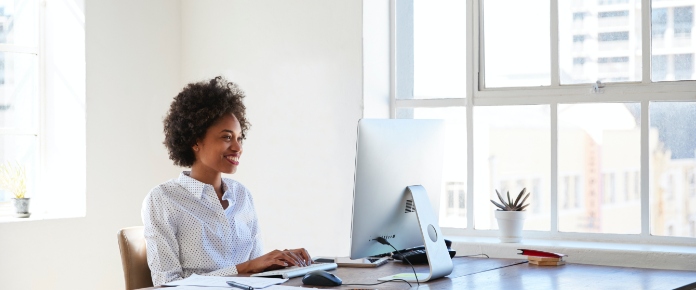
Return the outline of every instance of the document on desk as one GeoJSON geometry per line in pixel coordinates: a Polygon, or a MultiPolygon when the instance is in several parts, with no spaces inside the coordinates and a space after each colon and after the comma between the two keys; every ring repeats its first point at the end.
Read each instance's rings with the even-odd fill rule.
{"type": "Polygon", "coordinates": [[[286,282],[289,279],[275,278],[247,277],[234,277],[206,276],[194,274],[190,276],[190,277],[164,284],[164,286],[191,286],[214,287],[223,287],[230,290],[230,286],[225,282],[232,281],[247,285],[257,289],[261,289],[286,282]]]}
{"type": "MultiPolygon", "coordinates": [[[[224,290],[237,289],[235,288],[231,288],[230,286],[224,287],[218,287],[198,286],[177,286],[176,288],[172,288],[172,289],[181,290],[224,290]]],[[[266,288],[263,288],[263,290],[286,290],[309,289],[307,288],[297,287],[293,286],[273,285],[266,288]]]]}

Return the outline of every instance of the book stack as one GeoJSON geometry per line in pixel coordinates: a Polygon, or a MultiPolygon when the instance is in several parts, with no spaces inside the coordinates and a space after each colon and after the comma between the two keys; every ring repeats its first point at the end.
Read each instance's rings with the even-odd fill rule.
{"type": "Polygon", "coordinates": [[[565,264],[564,258],[568,255],[562,254],[536,250],[524,249],[517,249],[523,252],[518,253],[521,255],[526,255],[530,265],[547,266],[558,266],[565,264]]]}

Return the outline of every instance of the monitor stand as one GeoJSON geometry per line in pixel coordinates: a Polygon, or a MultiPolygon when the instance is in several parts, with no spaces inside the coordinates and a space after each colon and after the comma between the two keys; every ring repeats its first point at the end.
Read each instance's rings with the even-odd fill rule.
{"type": "MultiPolygon", "coordinates": [[[[407,192],[412,196],[419,225],[422,234],[430,269],[429,273],[417,273],[417,280],[423,282],[446,276],[452,272],[453,264],[448,250],[444,241],[444,237],[439,227],[437,218],[430,203],[427,193],[424,187],[420,185],[407,186],[407,192]]],[[[386,281],[399,279],[411,282],[416,282],[416,276],[411,272],[407,273],[401,273],[380,278],[377,280],[386,281]]]]}

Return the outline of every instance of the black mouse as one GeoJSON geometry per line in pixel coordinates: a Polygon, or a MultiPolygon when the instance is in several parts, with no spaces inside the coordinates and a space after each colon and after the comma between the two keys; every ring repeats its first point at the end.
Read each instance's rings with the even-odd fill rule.
{"type": "Polygon", "coordinates": [[[309,285],[320,286],[338,286],[342,284],[342,280],[338,277],[333,274],[326,271],[321,270],[317,270],[308,273],[304,276],[302,280],[303,284],[309,285]]]}

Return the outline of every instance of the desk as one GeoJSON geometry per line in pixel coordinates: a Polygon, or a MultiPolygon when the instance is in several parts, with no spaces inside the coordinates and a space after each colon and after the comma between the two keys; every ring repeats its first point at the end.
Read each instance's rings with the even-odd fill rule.
{"type": "MultiPolygon", "coordinates": [[[[673,289],[687,284],[696,282],[696,272],[669,270],[662,270],[571,264],[555,267],[529,265],[528,263],[518,264],[526,260],[473,258],[455,258],[453,261],[455,265],[453,272],[447,277],[424,283],[418,288],[412,283],[414,289],[439,289],[443,290],[458,289],[608,289],[673,289]],[[499,267],[504,267],[499,269],[488,270],[499,267]]],[[[344,283],[359,284],[371,284],[379,282],[377,278],[387,276],[394,273],[411,272],[410,266],[397,262],[391,262],[377,268],[351,268],[341,267],[331,272],[342,279],[344,283]]],[[[312,286],[310,287],[333,289],[347,289],[360,288],[385,290],[400,289],[410,289],[404,281],[386,283],[374,286],[356,286],[324,287],[312,286]]],[[[282,285],[289,286],[302,286],[301,277],[291,279],[282,285]]],[[[415,271],[422,272],[427,271],[427,266],[417,265],[415,271]]]]}

